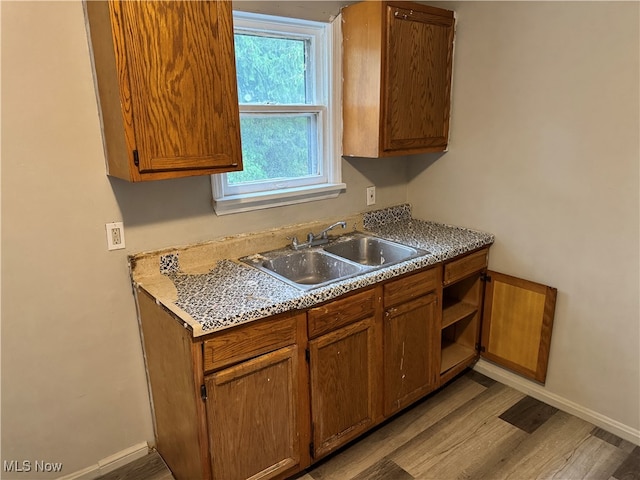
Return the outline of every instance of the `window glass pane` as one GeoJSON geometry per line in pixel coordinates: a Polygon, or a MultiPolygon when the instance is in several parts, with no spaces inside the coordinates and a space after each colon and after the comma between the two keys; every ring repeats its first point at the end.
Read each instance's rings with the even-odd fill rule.
{"type": "Polygon", "coordinates": [[[235,34],[235,45],[239,104],[303,104],[307,103],[305,65],[306,41],[288,38],[277,38],[244,34],[235,34]]]}
{"type": "Polygon", "coordinates": [[[268,115],[246,114],[241,115],[241,130],[244,171],[228,173],[227,178],[229,185],[236,185],[240,183],[265,181],[279,179],[286,179],[319,175],[317,144],[316,138],[317,124],[316,114],[272,114],[268,115]]]}

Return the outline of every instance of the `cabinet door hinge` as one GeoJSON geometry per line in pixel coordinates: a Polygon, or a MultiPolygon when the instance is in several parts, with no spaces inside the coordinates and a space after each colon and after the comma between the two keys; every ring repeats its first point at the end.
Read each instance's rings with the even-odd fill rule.
{"type": "Polygon", "coordinates": [[[308,363],[310,362],[310,351],[311,350],[307,349],[305,351],[305,358],[308,363]]]}
{"type": "Polygon", "coordinates": [[[314,442],[311,442],[309,445],[309,453],[311,458],[313,459],[314,457],[314,442]]]}
{"type": "Polygon", "coordinates": [[[133,155],[134,165],[137,167],[139,167],[139,154],[137,149],[133,150],[133,155]]]}
{"type": "Polygon", "coordinates": [[[482,281],[487,282],[491,282],[491,276],[486,273],[482,273],[480,277],[482,281]]]}
{"type": "Polygon", "coordinates": [[[485,352],[486,350],[485,346],[479,345],[481,344],[476,344],[476,350],[480,352],[485,352]]]}
{"type": "Polygon", "coordinates": [[[206,401],[207,397],[207,391],[205,383],[200,386],[200,391],[201,399],[204,401],[206,401]]]}

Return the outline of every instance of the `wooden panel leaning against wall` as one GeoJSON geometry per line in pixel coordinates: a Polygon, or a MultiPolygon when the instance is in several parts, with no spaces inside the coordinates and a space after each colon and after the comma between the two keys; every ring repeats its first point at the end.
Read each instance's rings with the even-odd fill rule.
{"type": "Polygon", "coordinates": [[[234,53],[232,7],[231,1],[186,1],[182,0],[133,2],[120,0],[98,1],[84,1],[102,125],[108,175],[135,182],[242,170],[241,139],[234,53]]]}

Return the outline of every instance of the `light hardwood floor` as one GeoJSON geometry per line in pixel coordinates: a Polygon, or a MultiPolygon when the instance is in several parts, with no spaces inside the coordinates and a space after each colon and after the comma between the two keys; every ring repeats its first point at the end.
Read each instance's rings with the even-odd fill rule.
{"type": "MultiPolygon", "coordinates": [[[[508,479],[523,480],[544,478],[551,479],[640,480],[640,448],[587,422],[547,405],[486,377],[471,371],[455,380],[449,385],[308,470],[296,476],[296,480],[391,480],[508,479]]],[[[100,478],[100,480],[170,480],[174,478],[155,453],[100,478]]]]}

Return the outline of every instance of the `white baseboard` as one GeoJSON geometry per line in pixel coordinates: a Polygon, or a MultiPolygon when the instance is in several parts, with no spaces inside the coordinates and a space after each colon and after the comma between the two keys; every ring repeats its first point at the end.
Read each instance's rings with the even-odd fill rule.
{"type": "Polygon", "coordinates": [[[632,443],[640,446],[640,430],[635,429],[573,402],[565,398],[550,392],[541,386],[503,369],[481,358],[474,366],[474,370],[530,396],[591,423],[632,443]]]}
{"type": "Polygon", "coordinates": [[[133,461],[143,457],[149,453],[149,446],[147,442],[142,442],[116,453],[99,461],[95,464],[82,470],[71,473],[59,478],[58,480],[92,480],[100,476],[110,472],[133,461]]]}

